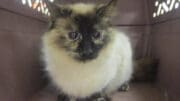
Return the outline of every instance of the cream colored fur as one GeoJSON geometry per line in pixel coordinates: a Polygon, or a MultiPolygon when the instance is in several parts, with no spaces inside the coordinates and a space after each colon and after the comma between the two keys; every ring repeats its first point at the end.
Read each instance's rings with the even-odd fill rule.
{"type": "Polygon", "coordinates": [[[69,56],[69,53],[59,47],[58,46],[54,41],[57,37],[57,33],[54,31],[47,32],[42,38],[43,42],[43,49],[42,49],[44,56],[43,58],[46,64],[46,70],[48,71],[49,75],[56,86],[62,90],[65,93],[73,97],[80,97],[82,98],[87,97],[95,93],[100,92],[104,90],[106,94],[110,94],[116,90],[124,83],[130,80],[132,73],[132,51],[129,39],[128,38],[124,33],[119,32],[114,29],[109,28],[109,33],[111,37],[110,41],[107,45],[107,46],[103,48],[99,54],[99,55],[95,60],[84,62],[80,62],[69,56]]]}
{"type": "Polygon", "coordinates": [[[88,4],[80,3],[76,3],[78,4],[69,5],[69,7],[73,9],[73,12],[80,14],[85,14],[91,12],[93,12],[95,8],[95,5],[93,4],[88,4]]]}
{"type": "Polygon", "coordinates": [[[59,87],[66,93],[72,96],[79,97],[86,97],[94,93],[102,91],[104,89],[106,89],[106,92],[109,93],[118,89],[122,84],[126,82],[131,78],[132,70],[132,55],[130,43],[127,37],[122,33],[116,32],[112,32],[114,33],[111,33],[113,37],[113,41],[109,43],[107,47],[103,49],[98,58],[92,61],[85,63],[78,62],[72,58],[68,56],[68,54],[66,51],[62,50],[51,42],[51,34],[46,34],[43,38],[43,46],[44,58],[47,64],[46,69],[49,73],[50,76],[55,84],[59,87]]]}

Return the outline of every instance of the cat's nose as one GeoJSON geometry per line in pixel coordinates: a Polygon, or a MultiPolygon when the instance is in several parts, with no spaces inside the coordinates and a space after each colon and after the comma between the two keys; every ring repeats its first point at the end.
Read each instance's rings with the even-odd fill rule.
{"type": "Polygon", "coordinates": [[[87,49],[85,50],[80,52],[80,56],[85,58],[89,58],[93,57],[93,50],[91,49],[87,49]]]}

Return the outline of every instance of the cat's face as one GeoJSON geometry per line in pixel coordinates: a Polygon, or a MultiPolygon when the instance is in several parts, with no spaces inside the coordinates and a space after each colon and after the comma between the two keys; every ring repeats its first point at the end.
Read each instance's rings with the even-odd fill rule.
{"type": "Polygon", "coordinates": [[[83,4],[75,4],[73,5],[61,6],[57,6],[54,15],[55,15],[52,21],[51,27],[49,30],[52,32],[48,34],[52,34],[56,35],[54,44],[55,44],[61,49],[65,50],[68,54],[68,55],[77,60],[82,61],[92,60],[98,57],[98,55],[101,51],[108,43],[110,39],[110,34],[108,30],[110,26],[109,19],[110,16],[108,10],[110,10],[111,5],[105,6],[99,6],[83,4]]]}

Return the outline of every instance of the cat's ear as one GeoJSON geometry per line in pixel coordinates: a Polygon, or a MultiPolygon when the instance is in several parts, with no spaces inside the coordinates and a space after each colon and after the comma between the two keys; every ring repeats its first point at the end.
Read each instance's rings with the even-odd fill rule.
{"type": "Polygon", "coordinates": [[[71,15],[72,11],[70,8],[68,8],[65,6],[59,4],[48,2],[50,1],[46,0],[45,1],[49,9],[50,13],[50,19],[53,20],[54,20],[59,17],[69,17],[71,15]]]}
{"type": "Polygon", "coordinates": [[[100,5],[97,9],[96,11],[96,15],[102,17],[111,17],[115,15],[116,5],[118,0],[111,0],[108,4],[104,5],[100,5]]]}

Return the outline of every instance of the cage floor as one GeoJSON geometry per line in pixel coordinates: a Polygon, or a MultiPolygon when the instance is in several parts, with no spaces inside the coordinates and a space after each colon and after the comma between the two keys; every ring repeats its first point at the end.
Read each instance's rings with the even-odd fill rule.
{"type": "MultiPolygon", "coordinates": [[[[145,84],[139,83],[141,84],[132,84],[130,90],[127,92],[121,92],[115,93],[112,97],[113,100],[111,101],[166,101],[166,100],[163,93],[153,84],[145,84]]],[[[37,94],[35,94],[30,101],[57,101],[57,94],[51,90],[50,90],[47,88],[37,94]]]]}

